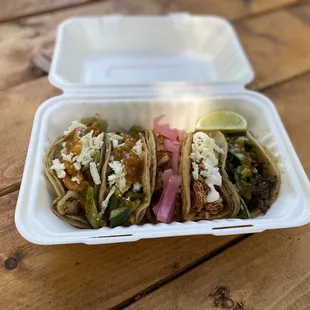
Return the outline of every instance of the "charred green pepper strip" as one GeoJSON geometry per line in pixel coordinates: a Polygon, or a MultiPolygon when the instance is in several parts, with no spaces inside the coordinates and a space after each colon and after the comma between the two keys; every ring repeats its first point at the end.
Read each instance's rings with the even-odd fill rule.
{"type": "Polygon", "coordinates": [[[144,197],[144,193],[140,193],[131,191],[128,191],[125,195],[126,198],[137,199],[142,199],[144,197]]]}
{"type": "Polygon", "coordinates": [[[131,212],[134,212],[141,203],[141,202],[142,201],[137,199],[132,201],[124,199],[120,199],[119,207],[124,207],[128,208],[131,212]]]}
{"type": "Polygon", "coordinates": [[[109,201],[107,209],[106,208],[105,213],[109,218],[111,211],[112,211],[118,208],[120,203],[120,199],[118,195],[115,195],[115,192],[114,195],[112,195],[109,201]]]}
{"type": "Polygon", "coordinates": [[[94,191],[93,187],[89,186],[88,186],[85,191],[84,196],[84,200],[85,214],[88,221],[92,227],[96,229],[100,228],[103,214],[102,212],[99,213],[96,206],[94,195],[94,191]]]}
{"type": "Polygon", "coordinates": [[[130,210],[124,207],[122,207],[111,211],[110,218],[110,227],[113,228],[121,225],[125,223],[130,218],[131,214],[130,210]]]}

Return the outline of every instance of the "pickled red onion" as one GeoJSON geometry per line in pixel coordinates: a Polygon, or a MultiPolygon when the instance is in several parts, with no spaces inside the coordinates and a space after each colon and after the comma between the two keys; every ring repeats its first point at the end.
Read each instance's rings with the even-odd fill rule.
{"type": "MultiPolygon", "coordinates": [[[[163,184],[163,189],[165,189],[167,187],[169,180],[173,175],[173,173],[172,169],[168,169],[166,170],[165,170],[162,176],[163,184]]],[[[163,191],[159,201],[153,208],[154,213],[157,218],[157,214],[162,202],[163,196],[163,191]]]]}
{"type": "Polygon", "coordinates": [[[175,208],[175,201],[181,182],[181,177],[177,175],[172,175],[174,176],[171,176],[166,187],[165,187],[163,191],[161,203],[157,213],[156,217],[160,222],[169,223],[172,219],[175,208]]]}
{"type": "Polygon", "coordinates": [[[163,188],[166,188],[168,184],[169,179],[173,176],[173,172],[172,169],[168,169],[166,170],[165,170],[162,177],[163,181],[163,188]]]}
{"type": "Polygon", "coordinates": [[[167,151],[171,152],[172,154],[172,168],[175,175],[177,175],[179,172],[179,166],[180,154],[179,156],[180,150],[180,143],[175,141],[175,142],[172,141],[168,139],[165,139],[164,141],[164,145],[167,151]]]}
{"type": "Polygon", "coordinates": [[[168,124],[160,125],[159,122],[165,115],[161,115],[153,119],[153,125],[156,132],[174,141],[176,141],[178,134],[175,129],[171,129],[169,125],[168,124]]]}

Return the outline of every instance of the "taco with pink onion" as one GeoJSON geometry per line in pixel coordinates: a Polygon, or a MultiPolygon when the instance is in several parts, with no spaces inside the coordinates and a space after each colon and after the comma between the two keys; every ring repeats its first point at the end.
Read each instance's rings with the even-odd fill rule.
{"type": "Polygon", "coordinates": [[[168,223],[172,221],[182,221],[181,206],[181,172],[180,167],[183,142],[186,136],[186,133],[174,128],[172,130],[168,124],[159,125],[159,121],[165,116],[161,115],[154,119],[154,128],[152,131],[148,131],[146,137],[150,152],[151,160],[151,187],[152,197],[150,207],[147,213],[147,220],[153,223],[159,222],[168,223]]]}

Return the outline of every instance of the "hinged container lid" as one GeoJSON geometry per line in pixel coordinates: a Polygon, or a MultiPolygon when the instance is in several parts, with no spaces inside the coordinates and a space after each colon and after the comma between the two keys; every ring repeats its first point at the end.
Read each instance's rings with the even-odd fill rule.
{"type": "Polygon", "coordinates": [[[69,19],[59,26],[55,49],[49,79],[53,85],[64,90],[69,89],[84,89],[105,87],[142,86],[175,82],[215,85],[219,84],[244,85],[252,81],[254,74],[240,43],[231,25],[224,19],[213,16],[194,16],[187,14],[174,14],[165,16],[121,16],[115,15],[69,19]]]}

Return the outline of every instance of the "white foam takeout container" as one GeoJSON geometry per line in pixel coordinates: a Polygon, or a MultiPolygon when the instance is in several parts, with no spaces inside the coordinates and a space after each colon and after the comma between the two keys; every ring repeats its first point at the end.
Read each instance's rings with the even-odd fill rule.
{"type": "Polygon", "coordinates": [[[299,226],[310,222],[309,203],[309,182],[276,110],[271,101],[263,95],[247,90],[243,87],[253,79],[253,72],[236,35],[230,24],[222,18],[211,16],[192,16],[185,13],[165,16],[110,16],[69,19],[59,26],[54,56],[49,77],[51,83],[65,91],[62,95],[48,100],[39,107],[35,117],[15,218],[17,228],[24,238],[37,244],[55,244],[76,243],[97,244],[133,241],[145,238],[206,234],[225,235],[260,232],[269,229],[299,226]],[[111,228],[105,227],[98,230],[81,230],[68,225],[53,214],[49,208],[55,195],[43,172],[43,161],[44,153],[51,141],[62,134],[72,121],[99,112],[103,118],[109,121],[110,129],[120,126],[128,129],[133,123],[152,128],[152,119],[160,114],[166,114],[169,125],[182,129],[193,130],[198,117],[211,110],[234,110],[247,118],[250,129],[258,140],[270,148],[278,159],[282,172],[282,183],[279,197],[265,216],[248,220],[235,219],[163,224],[111,228]]]}

